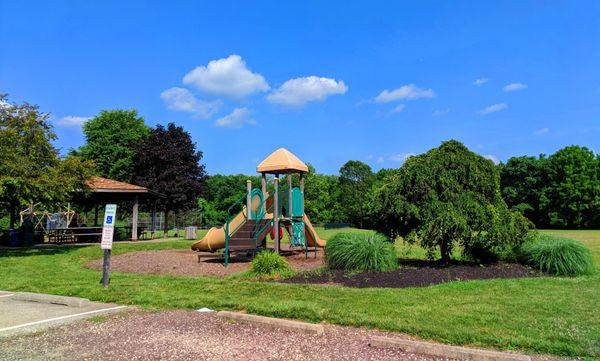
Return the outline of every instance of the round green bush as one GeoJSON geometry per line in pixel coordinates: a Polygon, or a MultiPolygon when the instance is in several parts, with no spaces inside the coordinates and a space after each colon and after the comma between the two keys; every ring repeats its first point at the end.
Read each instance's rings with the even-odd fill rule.
{"type": "Polygon", "coordinates": [[[566,276],[574,276],[592,273],[594,269],[593,260],[590,251],[581,243],[571,239],[545,235],[538,235],[537,239],[526,243],[521,247],[520,258],[522,262],[542,271],[550,274],[566,276]]]}
{"type": "Polygon", "coordinates": [[[325,250],[325,257],[327,265],[330,269],[339,269],[351,271],[379,271],[384,272],[396,269],[398,265],[397,260],[397,256],[393,244],[383,235],[376,233],[368,233],[364,234],[350,233],[343,232],[336,235],[328,240],[325,250]]]}
{"type": "Polygon", "coordinates": [[[250,272],[255,275],[262,276],[271,276],[285,274],[291,272],[291,269],[286,259],[283,257],[271,251],[266,250],[259,253],[252,261],[250,267],[250,272]]]}

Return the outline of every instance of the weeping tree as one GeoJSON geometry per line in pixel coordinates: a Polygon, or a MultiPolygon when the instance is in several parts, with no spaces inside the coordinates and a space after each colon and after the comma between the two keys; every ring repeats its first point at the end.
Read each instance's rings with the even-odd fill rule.
{"type": "Polygon", "coordinates": [[[378,205],[376,221],[378,230],[392,237],[402,236],[408,243],[418,243],[427,250],[429,258],[434,258],[438,251],[444,264],[449,262],[453,249],[458,246],[467,254],[477,259],[486,260],[510,251],[522,243],[531,224],[520,213],[509,210],[500,193],[499,173],[495,165],[489,160],[471,151],[458,141],[451,140],[423,154],[409,158],[397,172],[391,172],[377,193],[378,205]]]}

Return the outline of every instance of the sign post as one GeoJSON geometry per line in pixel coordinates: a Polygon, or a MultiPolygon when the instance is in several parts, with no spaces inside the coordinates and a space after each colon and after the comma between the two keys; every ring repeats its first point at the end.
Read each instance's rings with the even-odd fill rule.
{"type": "Polygon", "coordinates": [[[104,287],[107,287],[110,281],[109,275],[110,269],[110,260],[113,240],[114,232],[114,226],[116,219],[116,212],[117,206],[114,204],[107,204],[105,208],[104,219],[102,233],[101,244],[101,248],[104,252],[103,263],[103,274],[101,282],[104,287]]]}

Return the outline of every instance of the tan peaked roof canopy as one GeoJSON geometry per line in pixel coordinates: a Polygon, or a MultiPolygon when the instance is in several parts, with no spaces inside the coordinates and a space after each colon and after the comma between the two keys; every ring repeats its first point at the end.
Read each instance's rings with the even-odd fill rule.
{"type": "Polygon", "coordinates": [[[308,172],[308,166],[292,153],[284,148],[280,148],[272,153],[257,166],[257,172],[264,173],[274,173],[303,172],[308,172]]]}

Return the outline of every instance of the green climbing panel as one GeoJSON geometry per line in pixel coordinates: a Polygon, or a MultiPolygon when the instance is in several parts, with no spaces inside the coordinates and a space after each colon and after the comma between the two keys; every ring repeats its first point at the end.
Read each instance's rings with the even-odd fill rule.
{"type": "Polygon", "coordinates": [[[303,199],[301,189],[295,186],[292,190],[292,217],[297,218],[302,218],[304,213],[303,199]]]}
{"type": "Polygon", "coordinates": [[[300,221],[292,221],[292,237],[291,242],[292,246],[297,247],[305,246],[305,244],[306,240],[304,230],[305,232],[304,222],[300,221]]]}

